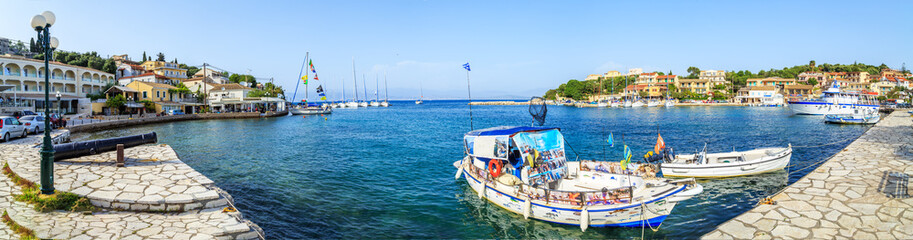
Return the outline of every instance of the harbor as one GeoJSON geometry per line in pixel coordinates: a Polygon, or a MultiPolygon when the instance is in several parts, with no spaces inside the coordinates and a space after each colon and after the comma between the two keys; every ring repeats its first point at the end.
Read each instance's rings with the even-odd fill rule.
{"type": "Polygon", "coordinates": [[[913,200],[908,189],[909,176],[913,174],[913,120],[909,113],[897,111],[888,116],[857,139],[799,180],[770,197],[771,203],[760,202],[758,206],[722,224],[718,228],[703,236],[703,239],[809,238],[822,239],[847,238],[852,239],[910,239],[913,235],[913,200]]]}

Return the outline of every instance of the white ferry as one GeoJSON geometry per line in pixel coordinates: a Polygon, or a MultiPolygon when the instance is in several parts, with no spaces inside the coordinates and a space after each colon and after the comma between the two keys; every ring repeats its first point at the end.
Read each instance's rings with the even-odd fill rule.
{"type": "Polygon", "coordinates": [[[664,221],[677,203],[691,198],[703,191],[703,187],[690,179],[672,180],[655,177],[655,170],[647,164],[638,165],[628,164],[625,169],[617,162],[581,161],[567,161],[564,149],[565,141],[559,129],[546,127],[510,127],[504,126],[473,131],[464,135],[464,145],[467,156],[452,165],[457,168],[456,178],[463,176],[479,197],[507,210],[525,217],[558,224],[579,225],[584,232],[589,227],[657,227],[664,221]]]}
{"type": "Polygon", "coordinates": [[[789,107],[795,114],[817,115],[832,114],[851,114],[859,111],[856,110],[871,111],[878,111],[880,106],[873,96],[864,94],[860,94],[848,92],[841,92],[838,85],[836,83],[827,90],[823,92],[824,96],[822,98],[814,100],[808,100],[788,101],[789,107]]]}

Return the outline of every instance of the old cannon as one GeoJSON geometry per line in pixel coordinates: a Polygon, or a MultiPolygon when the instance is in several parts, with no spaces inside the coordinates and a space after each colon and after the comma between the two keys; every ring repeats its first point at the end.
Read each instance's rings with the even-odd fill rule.
{"type": "Polygon", "coordinates": [[[93,140],[54,145],[55,154],[54,155],[54,161],[96,154],[104,152],[116,150],[118,144],[122,144],[126,147],[130,147],[157,142],[157,136],[155,132],[150,133],[130,136],[93,140]]]}

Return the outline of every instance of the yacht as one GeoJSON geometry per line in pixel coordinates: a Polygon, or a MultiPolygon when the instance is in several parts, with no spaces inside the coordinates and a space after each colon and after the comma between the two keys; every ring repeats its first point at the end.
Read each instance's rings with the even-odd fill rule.
{"type": "Polygon", "coordinates": [[[788,101],[788,107],[796,114],[814,115],[833,114],[853,114],[857,110],[878,112],[880,106],[874,96],[866,94],[861,94],[841,91],[839,86],[835,83],[830,88],[823,92],[823,96],[819,99],[807,100],[802,100],[788,101]]]}

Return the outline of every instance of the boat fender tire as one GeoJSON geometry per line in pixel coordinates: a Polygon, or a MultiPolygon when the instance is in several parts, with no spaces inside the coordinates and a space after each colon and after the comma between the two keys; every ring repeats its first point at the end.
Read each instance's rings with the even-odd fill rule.
{"type": "Polygon", "coordinates": [[[492,177],[495,178],[499,177],[501,173],[503,166],[503,165],[500,160],[490,160],[488,166],[488,170],[492,177]]]}

